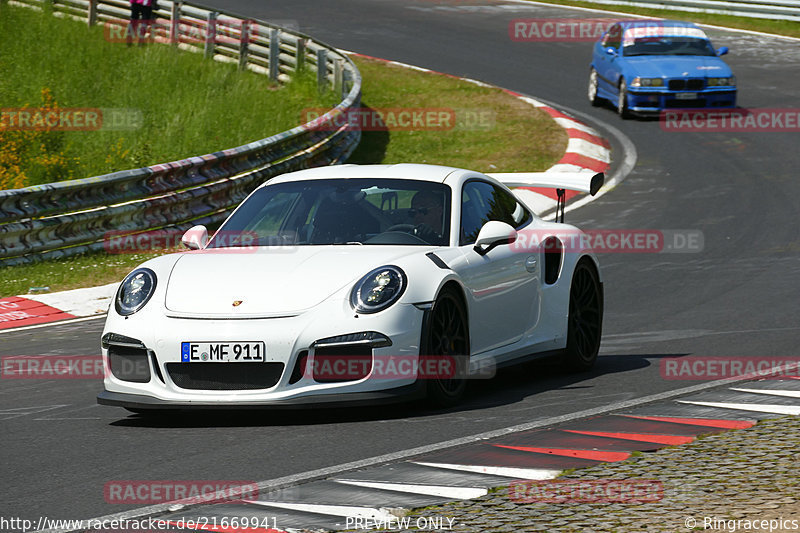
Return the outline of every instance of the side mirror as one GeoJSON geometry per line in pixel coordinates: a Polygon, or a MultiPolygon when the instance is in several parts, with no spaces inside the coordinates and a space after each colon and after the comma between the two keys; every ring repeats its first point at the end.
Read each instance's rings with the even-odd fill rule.
{"type": "Polygon", "coordinates": [[[473,248],[479,255],[486,255],[491,249],[499,244],[511,243],[515,241],[517,237],[517,233],[515,229],[507,223],[499,221],[487,221],[480,230],[473,248]]]}
{"type": "Polygon", "coordinates": [[[615,48],[611,47],[607,47],[609,48],[606,48],[606,54],[612,56],[617,56],[617,52],[615,48]]]}
{"type": "Polygon", "coordinates": [[[187,231],[182,237],[181,241],[184,246],[190,249],[196,250],[205,248],[209,240],[207,228],[202,225],[196,225],[187,231]]]}
{"type": "Polygon", "coordinates": [[[716,55],[719,56],[721,56],[726,54],[730,51],[729,50],[727,46],[722,46],[716,51],[716,55]]]}

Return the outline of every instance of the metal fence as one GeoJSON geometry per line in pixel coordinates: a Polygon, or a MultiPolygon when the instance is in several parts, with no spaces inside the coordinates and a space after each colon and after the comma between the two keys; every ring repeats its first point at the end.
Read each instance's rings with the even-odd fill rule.
{"type": "MultiPolygon", "coordinates": [[[[292,170],[344,162],[357,145],[362,132],[348,123],[348,109],[360,106],[361,76],[353,62],[333,48],[296,31],[187,3],[160,0],[153,32],[155,40],[198,52],[216,60],[237,62],[240,68],[256,71],[278,81],[287,81],[293,72],[304,69],[316,70],[318,82],[342,93],[342,101],[319,120],[339,127],[316,128],[314,123],[308,123],[249,144],[187,159],[93,177],[0,192],[0,266],[57,258],[104,248],[106,234],[122,231],[139,232],[165,228],[185,229],[195,224],[212,224],[223,220],[248,193],[269,178],[292,170]]],[[[127,0],[25,0],[12,3],[52,10],[53,14],[79,18],[91,25],[102,23],[111,28],[127,24],[130,9],[127,0]]]]}
{"type": "Polygon", "coordinates": [[[740,16],[744,17],[796,21],[800,21],[800,0],[772,0],[768,2],[761,0],[629,0],[586,0],[592,3],[611,5],[625,5],[649,8],[711,13],[740,16]]]}

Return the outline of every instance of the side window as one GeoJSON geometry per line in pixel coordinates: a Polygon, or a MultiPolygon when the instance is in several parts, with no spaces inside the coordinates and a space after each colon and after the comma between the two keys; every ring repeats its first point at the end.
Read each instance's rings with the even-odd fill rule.
{"type": "Polygon", "coordinates": [[[505,222],[517,229],[526,225],[532,220],[532,215],[507,191],[492,184],[478,180],[465,182],[462,193],[460,236],[460,246],[474,243],[481,228],[487,221],[494,220],[505,222]]]}
{"type": "Polygon", "coordinates": [[[604,49],[609,47],[618,48],[620,47],[622,40],[622,28],[620,24],[614,24],[606,33],[603,38],[602,45],[604,49]]]}

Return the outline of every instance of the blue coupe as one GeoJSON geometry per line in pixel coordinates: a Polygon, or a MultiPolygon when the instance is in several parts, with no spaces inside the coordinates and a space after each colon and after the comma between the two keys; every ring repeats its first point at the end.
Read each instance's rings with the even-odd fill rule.
{"type": "Polygon", "coordinates": [[[731,69],[720,57],[728,52],[727,46],[715,50],[707,36],[698,26],[687,22],[663,20],[631,20],[614,23],[595,44],[589,78],[588,97],[593,105],[599,105],[603,99],[616,104],[618,113],[625,119],[633,113],[642,114],[657,113],[666,108],[731,108],[736,106],[736,80],[731,69]]]}

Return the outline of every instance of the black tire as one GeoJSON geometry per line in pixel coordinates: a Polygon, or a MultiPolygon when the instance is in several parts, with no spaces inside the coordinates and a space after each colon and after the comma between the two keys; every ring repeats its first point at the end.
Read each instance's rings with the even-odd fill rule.
{"type": "Polygon", "coordinates": [[[591,67],[590,72],[589,81],[587,95],[588,93],[588,98],[592,106],[599,106],[601,103],[601,99],[597,96],[598,90],[598,76],[596,70],[591,67]]]}
{"type": "Polygon", "coordinates": [[[624,78],[620,80],[618,96],[617,105],[617,111],[622,119],[627,119],[631,117],[630,111],[628,107],[627,88],[624,78]]]}
{"type": "Polygon", "coordinates": [[[599,352],[602,333],[603,305],[603,294],[597,273],[591,261],[584,259],[578,263],[574,271],[570,289],[567,344],[564,354],[564,365],[567,370],[577,372],[588,371],[594,366],[599,352]]]}
{"type": "Polygon", "coordinates": [[[455,289],[445,288],[438,296],[431,310],[427,324],[421,359],[433,358],[441,360],[441,356],[451,356],[455,368],[443,375],[425,375],[428,404],[434,407],[446,407],[456,405],[463,398],[467,385],[467,376],[469,361],[469,334],[467,316],[463,303],[455,289]]]}

